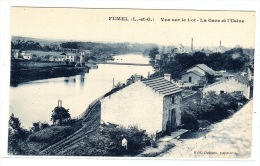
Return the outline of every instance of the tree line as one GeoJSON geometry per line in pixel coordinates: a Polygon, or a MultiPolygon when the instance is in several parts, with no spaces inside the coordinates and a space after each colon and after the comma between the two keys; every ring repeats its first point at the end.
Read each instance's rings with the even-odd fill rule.
{"type": "Polygon", "coordinates": [[[90,50],[94,55],[105,54],[124,54],[134,52],[143,52],[147,49],[156,46],[153,44],[144,44],[123,42],[121,43],[111,43],[91,42],[67,42],[55,43],[51,43],[39,44],[41,43],[36,41],[30,40],[15,40],[11,41],[11,49],[28,50],[49,51],[60,51],[65,49],[66,50],[90,50]]]}
{"type": "Polygon", "coordinates": [[[237,72],[245,70],[248,67],[252,68],[254,66],[250,66],[250,56],[253,56],[251,55],[245,54],[242,48],[234,48],[222,53],[218,52],[207,55],[203,52],[201,51],[195,52],[191,54],[187,53],[174,53],[174,50],[170,53],[175,55],[174,56],[171,60],[165,60],[168,58],[168,54],[164,54],[159,52],[159,47],[155,47],[149,50],[148,54],[152,60],[154,60],[156,54],[161,54],[162,58],[161,59],[158,63],[160,67],[160,70],[153,75],[155,76],[160,75],[164,73],[171,73],[171,74],[174,79],[178,79],[181,77],[181,73],[191,67],[197,64],[205,64],[214,70],[218,71],[223,70],[229,71],[232,72],[237,72]]]}

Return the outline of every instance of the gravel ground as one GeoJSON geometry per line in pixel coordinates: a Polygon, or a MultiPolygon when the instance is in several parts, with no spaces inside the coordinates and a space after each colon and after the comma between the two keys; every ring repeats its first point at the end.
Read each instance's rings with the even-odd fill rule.
{"type": "Polygon", "coordinates": [[[211,132],[207,133],[202,137],[194,139],[186,139],[182,141],[179,141],[178,145],[167,152],[160,155],[160,157],[181,158],[241,158],[245,159],[246,158],[250,158],[251,154],[252,128],[252,120],[253,104],[252,100],[230,118],[222,121],[211,126],[211,132]]]}

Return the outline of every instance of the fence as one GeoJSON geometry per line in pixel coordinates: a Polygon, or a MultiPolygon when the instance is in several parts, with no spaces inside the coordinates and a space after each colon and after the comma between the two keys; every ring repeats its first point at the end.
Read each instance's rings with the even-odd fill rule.
{"type": "Polygon", "coordinates": [[[105,97],[103,96],[100,97],[91,102],[86,110],[81,114],[77,116],[72,118],[73,119],[82,119],[87,116],[88,112],[102,99],[105,97]]]}

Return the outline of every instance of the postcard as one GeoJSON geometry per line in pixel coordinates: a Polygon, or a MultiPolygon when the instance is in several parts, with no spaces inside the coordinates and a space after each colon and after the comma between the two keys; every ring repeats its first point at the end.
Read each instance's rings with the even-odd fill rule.
{"type": "Polygon", "coordinates": [[[35,7],[12,6],[10,10],[10,79],[8,121],[8,143],[5,157],[91,157],[112,158],[118,157],[143,159],[248,159],[252,158],[252,126],[254,90],[254,72],[256,21],[256,11],[250,11],[146,9],[134,9],[35,7]]]}

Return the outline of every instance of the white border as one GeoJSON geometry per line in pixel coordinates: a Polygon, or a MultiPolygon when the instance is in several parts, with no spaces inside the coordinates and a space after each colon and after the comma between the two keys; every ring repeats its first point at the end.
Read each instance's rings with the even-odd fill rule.
{"type": "Polygon", "coordinates": [[[114,164],[119,162],[121,164],[147,164],[151,165],[166,164],[172,164],[177,165],[181,164],[194,165],[228,165],[232,164],[241,165],[260,165],[259,160],[259,135],[260,127],[259,112],[257,112],[259,108],[258,100],[259,102],[259,88],[260,78],[259,73],[260,69],[259,62],[260,54],[259,49],[260,43],[259,41],[260,37],[259,30],[260,28],[259,24],[260,0],[181,0],[159,0],[161,1],[135,0],[130,1],[114,0],[91,1],[87,0],[56,0],[51,1],[47,0],[2,0],[1,2],[0,35],[1,50],[0,57],[0,115],[1,131],[0,135],[1,165],[37,165],[71,165],[75,164],[79,165],[84,164],[114,164]],[[256,28],[256,41],[255,46],[256,50],[255,59],[254,106],[253,129],[253,141],[252,158],[248,160],[222,160],[216,159],[212,160],[206,159],[202,160],[188,159],[190,160],[162,159],[157,160],[131,159],[113,158],[109,160],[106,157],[106,160],[95,157],[90,160],[85,160],[86,157],[78,159],[72,159],[68,158],[64,159],[53,157],[42,158],[34,157],[25,157],[10,158],[2,157],[6,155],[7,141],[7,135],[8,113],[9,107],[8,103],[9,99],[10,61],[10,6],[24,6],[47,7],[69,7],[92,8],[128,8],[151,9],[182,9],[205,10],[237,10],[256,11],[256,19],[257,23],[256,28]]]}

